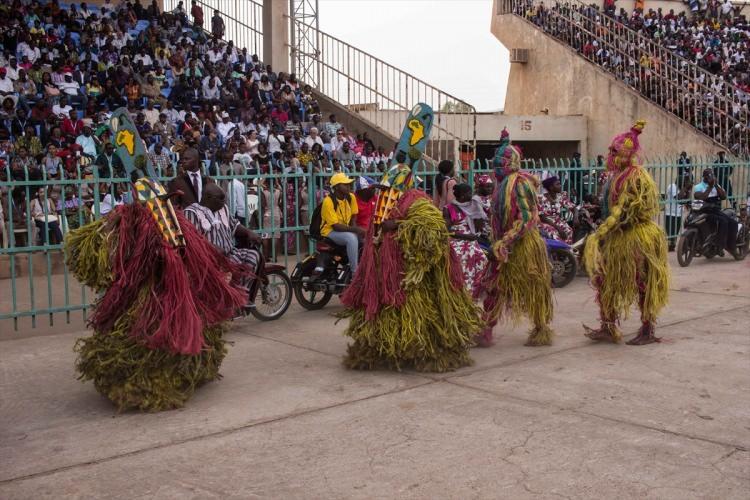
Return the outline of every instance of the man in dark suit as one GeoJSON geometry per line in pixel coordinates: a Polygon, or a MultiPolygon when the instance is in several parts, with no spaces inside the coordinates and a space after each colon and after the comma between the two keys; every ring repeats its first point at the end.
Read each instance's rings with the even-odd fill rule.
{"type": "Polygon", "coordinates": [[[168,185],[168,189],[169,193],[182,192],[173,198],[173,202],[183,209],[194,203],[200,203],[205,185],[213,181],[201,174],[200,167],[201,164],[198,150],[191,147],[182,152],[179,163],[182,173],[175,177],[168,185]]]}

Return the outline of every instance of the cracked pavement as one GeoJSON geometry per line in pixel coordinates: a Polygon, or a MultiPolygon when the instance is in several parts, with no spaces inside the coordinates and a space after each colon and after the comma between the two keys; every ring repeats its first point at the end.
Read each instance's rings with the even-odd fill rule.
{"type": "MultiPolygon", "coordinates": [[[[673,266],[672,302],[663,313],[657,331],[664,343],[641,347],[592,343],[583,337],[582,323],[595,324],[594,296],[583,277],[556,293],[555,346],[538,348],[524,347],[526,324],[498,326],[496,346],[472,351],[476,365],[448,374],[348,372],[339,364],[347,342],[331,314],[341,310],[337,304],[312,313],[294,305],[281,321],[263,324],[250,319],[233,323],[230,339],[233,343],[222,369],[223,379],[200,389],[184,409],[156,414],[118,413],[90,386],[74,378],[72,344],[81,332],[24,331],[15,333],[0,323],[0,499],[84,498],[355,498],[515,498],[728,498],[747,498],[750,487],[750,284],[750,261],[698,260],[685,270],[673,266]]],[[[629,336],[639,328],[636,312],[622,327],[629,336]]]]}

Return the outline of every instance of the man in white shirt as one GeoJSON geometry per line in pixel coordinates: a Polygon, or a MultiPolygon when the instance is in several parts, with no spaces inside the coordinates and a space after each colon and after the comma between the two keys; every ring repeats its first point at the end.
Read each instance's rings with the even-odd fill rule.
{"type": "Polygon", "coordinates": [[[91,132],[91,128],[88,126],[84,126],[83,133],[76,138],[76,144],[82,147],[83,154],[96,158],[97,154],[96,147],[96,142],[91,132]]]}
{"type": "Polygon", "coordinates": [[[223,58],[223,52],[218,45],[219,44],[214,44],[212,48],[208,50],[207,54],[209,61],[213,64],[215,64],[223,58]]]}
{"type": "Polygon", "coordinates": [[[343,145],[346,140],[343,135],[343,131],[340,127],[336,132],[332,137],[331,135],[330,146],[332,153],[335,153],[341,149],[343,145]]]}
{"type": "Polygon", "coordinates": [[[33,64],[37,59],[41,58],[41,53],[39,48],[32,42],[27,43],[26,41],[19,43],[16,51],[19,58],[26,56],[29,62],[33,64]]]}
{"type": "Polygon", "coordinates": [[[217,125],[216,129],[223,143],[225,143],[231,135],[232,131],[236,126],[232,121],[231,123],[229,114],[225,110],[221,116],[222,122],[217,125]]]}
{"type": "MultiPolygon", "coordinates": [[[[243,181],[233,178],[230,182],[227,190],[229,197],[228,203],[229,207],[229,211],[231,215],[238,219],[243,226],[248,226],[247,208],[252,208],[247,206],[247,188],[243,181]]],[[[232,170],[235,176],[243,176],[247,174],[245,168],[241,165],[235,165],[232,170]]]]}
{"type": "Polygon", "coordinates": [[[208,85],[203,87],[203,96],[205,100],[212,101],[219,101],[221,93],[219,88],[216,84],[214,80],[209,80],[208,85]]]}
{"type": "Polygon", "coordinates": [[[146,120],[150,125],[153,128],[155,124],[159,121],[159,110],[154,108],[154,102],[150,99],[147,104],[147,108],[143,112],[144,116],[146,120]]]}
{"type": "Polygon", "coordinates": [[[254,123],[252,123],[250,116],[246,114],[243,118],[241,122],[238,126],[240,133],[243,135],[249,134],[251,131],[255,131],[256,127],[254,123]]]}
{"type": "Polygon", "coordinates": [[[79,90],[80,88],[77,82],[73,81],[72,74],[68,73],[64,73],[64,80],[57,85],[61,91],[69,96],[73,96],[74,97],[79,95],[79,90]]]}
{"type": "Polygon", "coordinates": [[[59,99],[57,104],[53,105],[52,109],[52,113],[56,116],[58,116],[61,120],[68,116],[70,112],[73,108],[68,104],[68,100],[66,96],[62,95],[59,99]]]}
{"type": "Polygon", "coordinates": [[[319,132],[316,126],[310,129],[310,135],[304,139],[310,149],[312,149],[313,145],[317,143],[323,148],[324,144],[322,140],[318,134],[319,132]]]}
{"type": "Polygon", "coordinates": [[[140,53],[139,53],[133,58],[133,62],[136,63],[140,62],[143,68],[147,70],[150,69],[153,64],[152,58],[146,53],[145,49],[141,49],[140,53]]]}
{"type": "Polygon", "coordinates": [[[163,109],[163,113],[166,115],[168,120],[174,125],[180,122],[184,122],[185,118],[185,112],[175,109],[171,101],[167,101],[166,108],[167,109],[163,109]]]}
{"type": "Polygon", "coordinates": [[[7,68],[0,68],[0,96],[3,96],[3,100],[5,96],[14,96],[14,84],[12,80],[7,76],[7,68]]]}
{"type": "Polygon", "coordinates": [[[14,57],[9,57],[9,64],[6,68],[7,76],[11,81],[15,82],[18,78],[18,74],[17,59],[14,57]]]}
{"type": "Polygon", "coordinates": [[[276,130],[269,134],[267,144],[268,142],[268,150],[269,154],[273,155],[275,153],[281,153],[282,149],[281,145],[286,143],[284,136],[276,130]]]}

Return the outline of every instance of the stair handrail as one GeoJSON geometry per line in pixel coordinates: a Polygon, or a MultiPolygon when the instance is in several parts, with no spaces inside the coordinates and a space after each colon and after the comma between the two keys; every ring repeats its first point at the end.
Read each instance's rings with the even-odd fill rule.
{"type": "MultiPolygon", "coordinates": [[[[449,139],[457,141],[461,146],[467,146],[473,152],[476,148],[476,108],[464,100],[434,86],[408,72],[382,60],[372,54],[298,19],[290,18],[297,24],[291,28],[295,29],[299,26],[306,28],[322,39],[323,44],[319,38],[317,54],[298,52],[294,47],[290,47],[292,60],[296,60],[298,68],[306,68],[300,59],[307,57],[315,59],[322,67],[353,82],[374,97],[380,98],[383,102],[392,105],[394,109],[383,109],[378,111],[391,111],[408,112],[419,99],[418,94],[412,103],[407,98],[401,100],[396,96],[387,94],[387,89],[378,88],[377,83],[367,82],[327,60],[326,39],[344,47],[349,58],[367,58],[384,69],[392,72],[394,76],[408,85],[409,81],[417,84],[437,98],[431,103],[429,98],[424,101],[433,106],[436,118],[433,128],[433,140],[449,139]],[[467,115],[466,134],[456,133],[443,124],[448,115],[467,115]],[[448,103],[456,103],[463,111],[453,113],[441,112],[440,107],[448,103]],[[434,130],[439,131],[436,136],[434,130]],[[438,107],[434,106],[436,100],[438,107]]],[[[317,81],[318,91],[332,99],[341,102],[340,98],[327,91],[324,75],[318,74],[318,78],[324,82],[317,81]]],[[[297,74],[298,78],[305,81],[307,75],[297,74]]],[[[427,155],[434,157],[445,157],[445,155],[427,155]]],[[[356,109],[351,109],[352,112],[362,114],[356,109]]]]}
{"type": "MultiPolygon", "coordinates": [[[[563,13],[544,6],[545,15],[575,27],[578,33],[583,33],[596,40],[612,52],[620,54],[626,62],[632,56],[607,38],[626,44],[625,49],[631,49],[637,65],[641,55],[657,57],[666,68],[653,72],[656,77],[670,93],[669,99],[674,100],[679,97],[679,93],[687,91],[691,85],[713,95],[713,89],[697,81],[697,75],[702,73],[711,78],[717,76],[646,38],[628,27],[597,11],[601,19],[605,19],[621,27],[620,29],[635,39],[644,41],[649,46],[656,46],[659,50],[659,55],[646,49],[643,45],[633,45],[633,41],[619,34],[615,30],[609,29],[608,36],[603,36],[585,26],[577,17],[594,25],[595,20],[576,11],[581,16],[573,16],[571,12],[563,13]],[[664,54],[687,64],[688,72],[692,71],[693,75],[686,73],[677,65],[672,64],[660,54],[664,54]],[[680,76],[682,81],[666,78],[660,73],[672,73],[675,77],[680,76]]],[[[730,115],[732,104],[740,104],[725,97],[727,96],[714,96],[714,102],[718,101],[719,106],[706,103],[701,105],[717,119],[730,122],[732,126],[719,127],[720,140],[704,131],[695,124],[685,119],[688,114],[683,112],[681,115],[655,100],[639,88],[641,95],[673,115],[681,119],[721,147],[731,150],[731,145],[725,144],[731,140],[727,134],[736,126],[742,131],[743,121],[730,115]]],[[[500,12],[514,14],[536,27],[541,27],[526,16],[526,10],[535,7],[537,1],[519,0],[499,0],[500,12]]],[[[747,156],[750,151],[750,138],[747,133],[740,135],[738,143],[740,150],[733,153],[747,156]]],[[[542,27],[543,32],[575,49],[572,42],[560,37],[559,32],[553,32],[542,27]]],[[[614,68],[604,68],[609,73],[618,75],[614,68]]],[[[574,0],[572,1],[584,7],[589,7],[581,2],[574,0]]],[[[580,54],[583,58],[590,59],[583,54],[580,54]]],[[[681,100],[683,111],[685,106],[681,100]]],[[[696,119],[696,123],[701,121],[696,119]]]]}

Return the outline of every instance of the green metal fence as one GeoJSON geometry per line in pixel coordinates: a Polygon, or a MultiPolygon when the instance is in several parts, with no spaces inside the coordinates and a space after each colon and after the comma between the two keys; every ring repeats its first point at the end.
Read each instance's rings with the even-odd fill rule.
{"type": "MultiPolygon", "coordinates": [[[[37,319],[45,317],[51,327],[59,317],[70,323],[72,313],[80,311],[84,320],[94,298],[93,294],[70,276],[63,259],[62,244],[56,240],[56,232],[64,234],[76,227],[105,214],[115,205],[129,202],[129,181],[110,174],[103,178],[95,168],[90,174],[79,170],[75,178],[47,178],[44,170],[18,172],[7,169],[0,173],[1,215],[0,222],[3,244],[0,251],[0,330],[18,327],[20,318],[30,318],[31,327],[37,327],[37,319]]],[[[327,180],[332,174],[332,166],[319,164],[305,169],[279,167],[286,174],[252,175],[231,165],[203,166],[205,172],[226,190],[231,211],[244,214],[247,225],[262,235],[265,251],[270,258],[285,264],[290,268],[312,249],[306,236],[310,215],[327,191],[327,180]]],[[[707,168],[715,169],[719,183],[726,189],[729,197],[725,205],[739,208],[747,205],[750,162],[730,162],[718,164],[708,159],[694,159],[690,164],[674,161],[647,161],[646,166],[662,192],[662,204],[669,213],[681,212],[691,198],[677,200],[675,195],[685,180],[700,182],[702,171],[707,168]]],[[[569,160],[529,161],[523,166],[541,177],[558,176],[573,202],[580,203],[586,196],[596,196],[600,191],[603,166],[594,164],[584,165],[569,160]]],[[[456,178],[473,185],[477,175],[491,173],[491,163],[481,160],[457,167],[456,178]]],[[[419,187],[431,193],[436,164],[422,164],[417,173],[419,187]]],[[[383,174],[373,165],[361,172],[350,172],[351,176],[362,175],[378,178],[383,174]]],[[[667,228],[669,238],[676,238],[681,228],[672,219],[672,226],[667,228]]],[[[174,167],[167,172],[159,171],[159,179],[165,183],[170,181],[174,167]]],[[[666,224],[664,209],[658,217],[659,224],[666,224]]]]}

